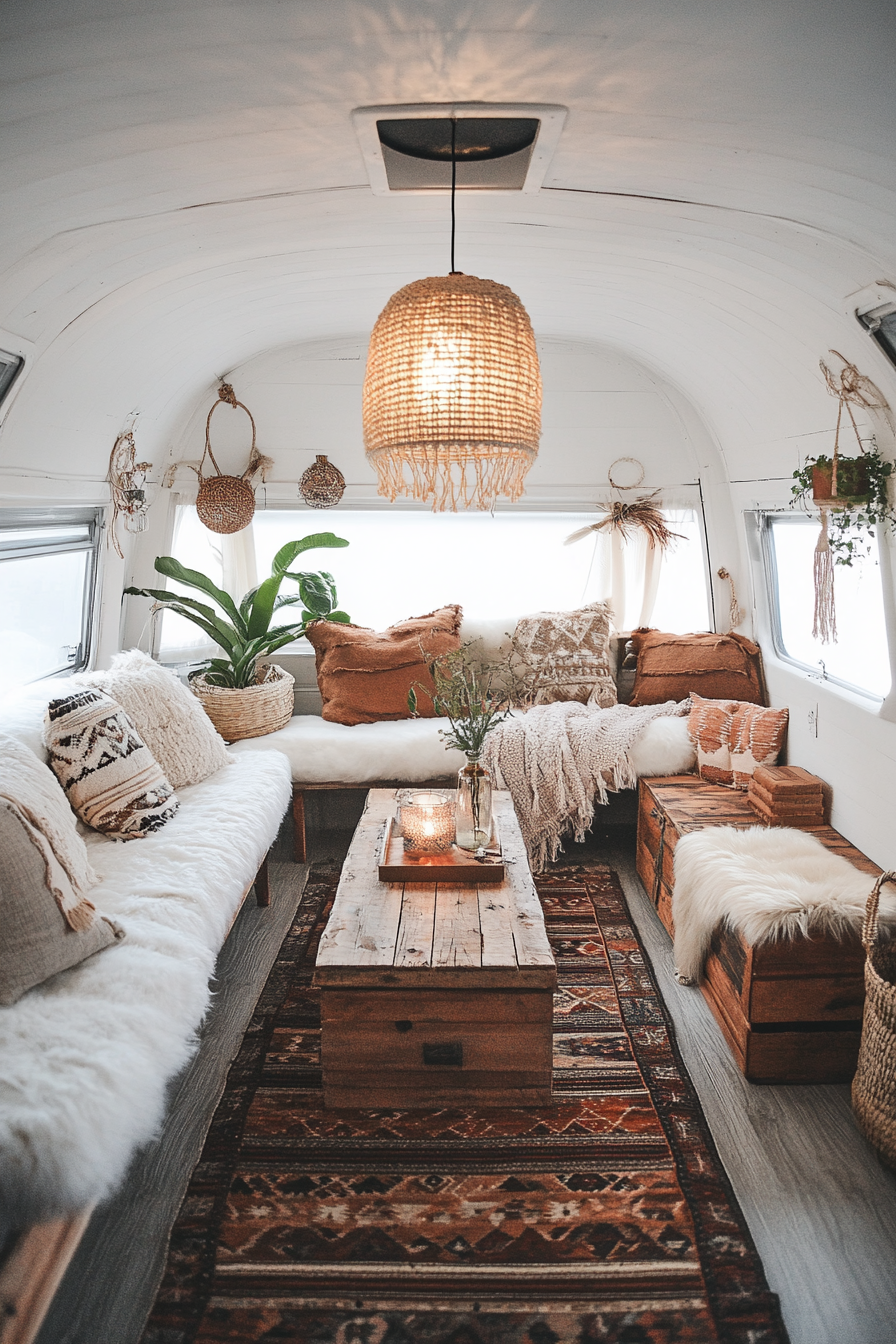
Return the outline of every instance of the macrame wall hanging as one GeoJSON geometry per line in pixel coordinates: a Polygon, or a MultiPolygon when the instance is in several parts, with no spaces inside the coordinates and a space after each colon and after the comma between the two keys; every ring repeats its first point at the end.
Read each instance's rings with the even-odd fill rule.
{"type": "Polygon", "coordinates": [[[829,392],[839,400],[832,457],[829,463],[821,458],[812,469],[812,499],[820,508],[821,527],[813,558],[814,601],[813,638],[824,644],[837,643],[837,633],[833,558],[830,545],[829,511],[851,507],[867,490],[867,472],[863,472],[862,459],[867,453],[852,409],[888,410],[888,403],[876,385],[835,349],[830,351],[843,365],[838,374],[822,359],[819,365],[829,392]],[[845,409],[858,446],[858,458],[842,458],[840,450],[840,433],[845,409]]]}
{"type": "Polygon", "coordinates": [[[196,507],[199,518],[208,529],[219,534],[230,534],[243,530],[253,518],[255,507],[255,495],[251,480],[259,472],[263,481],[273,464],[272,459],[259,453],[256,446],[256,428],[254,419],[246,406],[237,400],[233,387],[223,381],[218,390],[218,398],[209,411],[206,424],[205,448],[198,467],[194,467],[199,480],[196,507]],[[241,476],[228,475],[221,472],[211,448],[210,431],[213,412],[223,403],[245,412],[251,424],[252,440],[248,465],[241,476]],[[203,476],[203,467],[207,454],[216,473],[203,476]]]}
{"type": "Polygon", "coordinates": [[[134,534],[145,530],[149,503],[146,487],[146,475],[153,465],[149,462],[137,462],[134,433],[131,429],[121,433],[115,441],[110,457],[107,479],[110,484],[113,512],[107,539],[114,547],[119,557],[123,559],[123,553],[116,530],[118,519],[123,516],[126,529],[134,534]]]}
{"type": "MultiPolygon", "coordinates": [[[[576,543],[591,534],[595,534],[595,550],[584,586],[587,591],[597,552],[597,538],[603,535],[609,538],[609,553],[604,557],[609,570],[604,577],[617,628],[623,628],[624,623],[648,624],[657,595],[663,555],[667,549],[680,535],[670,529],[662,512],[658,490],[627,501],[622,499],[599,501],[596,507],[604,514],[599,520],[576,531],[566,538],[564,545],[576,543]],[[626,544],[641,535],[646,545],[626,560],[626,544]]],[[[608,472],[608,482],[620,493],[638,489],[643,483],[645,472],[640,462],[631,458],[620,458],[613,463],[608,472]]]]}

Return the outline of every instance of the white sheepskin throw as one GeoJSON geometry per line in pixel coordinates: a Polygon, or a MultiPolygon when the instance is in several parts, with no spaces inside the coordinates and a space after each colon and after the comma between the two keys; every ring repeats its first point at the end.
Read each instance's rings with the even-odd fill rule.
{"type": "Polygon", "coordinates": [[[133,649],[115,655],[108,670],[78,676],[78,682],[102,690],[122,706],[175,790],[200,782],[226,765],[229,760],[225,744],[197,699],[172,671],[163,667],[142,651],[133,649]]]}
{"type": "MultiPolygon", "coordinates": [[[[710,827],[683,835],[675,847],[672,910],[675,930],[674,957],[677,978],[683,983],[696,983],[700,979],[714,929],[723,922],[752,946],[769,940],[828,934],[838,937],[861,929],[866,902],[875,878],[855,868],[847,859],[831,852],[811,833],[783,828],[710,827]]],[[[896,923],[896,897],[890,888],[881,893],[881,921],[896,923]]]]}
{"type": "Polygon", "coordinates": [[[530,708],[525,714],[508,718],[487,736],[483,762],[492,773],[496,786],[510,790],[533,871],[540,872],[558,853],[563,835],[571,831],[581,841],[592,822],[596,799],[605,804],[608,792],[634,786],[638,780],[629,755],[641,735],[653,719],[683,714],[688,705],[671,702],[638,708],[622,705],[602,709],[575,702],[563,702],[530,708]]]}
{"type": "Polygon", "coordinates": [[[77,1211],[108,1195],[121,1180],[136,1148],[153,1138],[165,1114],[167,1081],[188,1062],[196,1047],[196,1033],[210,1001],[209,979],[232,918],[278,830],[292,794],[288,763],[278,752],[246,753],[210,778],[182,792],[180,810],[165,827],[135,844],[120,845],[96,833],[87,842],[99,883],[90,894],[98,912],[124,928],[127,938],[27,992],[13,1005],[0,1009],[0,1225],[20,1226],[77,1211]]]}

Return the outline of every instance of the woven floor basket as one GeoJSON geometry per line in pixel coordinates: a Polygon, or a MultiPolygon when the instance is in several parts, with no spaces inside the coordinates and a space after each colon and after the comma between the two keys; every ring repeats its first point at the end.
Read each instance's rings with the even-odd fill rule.
{"type": "Polygon", "coordinates": [[[865,981],[866,993],[863,1026],[858,1066],[852,1087],[853,1109],[860,1129],[877,1149],[882,1162],[896,1170],[896,943],[879,944],[878,908],[881,885],[888,881],[896,883],[896,873],[882,873],[869,897],[863,929],[863,941],[866,951],[865,981]]]}
{"type": "Polygon", "coordinates": [[[261,680],[255,685],[240,690],[207,685],[202,674],[191,681],[191,687],[217,730],[226,741],[230,742],[267,735],[286,726],[294,712],[293,688],[294,677],[279,667],[272,665],[258,669],[261,680]]]}

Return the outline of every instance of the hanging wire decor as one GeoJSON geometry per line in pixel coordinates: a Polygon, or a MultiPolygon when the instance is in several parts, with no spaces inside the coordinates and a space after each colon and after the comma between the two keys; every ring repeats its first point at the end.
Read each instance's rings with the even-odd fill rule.
{"type": "Polygon", "coordinates": [[[194,468],[199,480],[196,507],[199,518],[208,529],[219,534],[232,534],[245,528],[254,516],[255,496],[251,481],[252,477],[260,472],[263,480],[273,463],[271,459],[259,453],[256,446],[256,428],[254,419],[246,406],[237,400],[233,387],[223,381],[218,390],[218,398],[209,411],[206,424],[205,448],[198,468],[194,468]],[[213,412],[223,403],[244,410],[251,422],[252,438],[249,462],[245,471],[238,477],[222,473],[211,449],[210,428],[213,412]],[[207,453],[216,474],[203,477],[202,470],[207,453]]]}
{"type": "Polygon", "coordinates": [[[639,460],[629,457],[620,457],[613,462],[608,470],[607,477],[609,484],[619,491],[635,489],[644,483],[645,469],[639,460]],[[628,464],[637,468],[639,473],[638,479],[627,485],[620,485],[613,477],[613,470],[623,464],[628,464]]]}
{"type": "Polygon", "coordinates": [[[124,517],[126,529],[136,534],[145,530],[149,503],[146,487],[146,476],[152,465],[148,462],[137,462],[133,429],[120,433],[115,441],[110,457],[107,479],[110,485],[113,511],[108,537],[120,558],[124,556],[117,534],[116,527],[119,517],[124,517]]]}
{"type": "Polygon", "coordinates": [[[345,491],[345,480],[341,472],[328,459],[326,455],[317,455],[315,462],[304,472],[299,481],[299,491],[305,503],[314,508],[324,509],[333,507],[339,503],[345,491]]]}
{"type": "Polygon", "coordinates": [[[519,298],[507,286],[454,270],[456,170],[455,123],[452,127],[451,273],[412,282],[393,295],[376,321],[371,336],[362,402],[365,451],[378,476],[379,493],[394,501],[399,494],[430,502],[434,511],[472,506],[492,510],[499,494],[515,502],[523,492],[524,479],[537,454],[540,439],[542,388],[536,345],[529,317],[519,298]]]}

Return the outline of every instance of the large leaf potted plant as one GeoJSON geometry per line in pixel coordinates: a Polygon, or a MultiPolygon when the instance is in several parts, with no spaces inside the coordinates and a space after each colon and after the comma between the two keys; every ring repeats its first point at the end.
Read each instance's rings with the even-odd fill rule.
{"type": "Polygon", "coordinates": [[[210,598],[215,607],[193,597],[164,590],[128,587],[125,593],[152,598],[161,608],[172,610],[200,627],[226,656],[212,659],[191,675],[191,685],[221,735],[229,741],[265,735],[286,725],[293,713],[293,678],[286,671],[263,661],[273,652],[303,635],[307,623],[321,618],[348,623],[349,614],[337,609],[336,585],[328,572],[293,571],[291,567],[299,555],[313,548],[342,548],[349,543],[329,532],[314,534],[286,544],[273,557],[271,576],[245,594],[239,603],[201,572],[187,568],[171,556],[157,557],[154,567],[159,573],[210,598]],[[274,614],[286,606],[301,606],[300,620],[284,624],[273,624],[274,614]],[[296,582],[299,592],[283,595],[280,590],[285,578],[296,582]]]}

